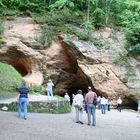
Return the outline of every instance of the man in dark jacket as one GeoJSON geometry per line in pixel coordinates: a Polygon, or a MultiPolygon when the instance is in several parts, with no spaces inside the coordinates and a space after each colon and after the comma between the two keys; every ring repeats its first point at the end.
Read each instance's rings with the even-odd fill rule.
{"type": "Polygon", "coordinates": [[[22,109],[24,110],[24,118],[26,121],[27,117],[27,107],[29,100],[29,88],[27,87],[25,82],[23,82],[21,87],[20,87],[18,91],[19,93],[17,98],[18,106],[18,117],[20,118],[21,117],[22,109]]]}

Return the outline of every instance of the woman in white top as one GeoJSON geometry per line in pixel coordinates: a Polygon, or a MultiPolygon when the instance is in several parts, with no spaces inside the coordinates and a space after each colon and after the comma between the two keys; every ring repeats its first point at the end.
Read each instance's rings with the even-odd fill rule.
{"type": "Polygon", "coordinates": [[[83,108],[83,104],[84,98],[82,94],[82,90],[78,90],[77,93],[74,98],[73,102],[75,109],[76,113],[76,117],[75,120],[76,118],[76,123],[78,123],[83,124],[82,120],[83,108]]]}

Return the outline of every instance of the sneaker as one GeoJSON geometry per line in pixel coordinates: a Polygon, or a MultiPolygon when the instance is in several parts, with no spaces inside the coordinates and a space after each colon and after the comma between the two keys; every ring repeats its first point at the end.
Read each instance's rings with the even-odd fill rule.
{"type": "Polygon", "coordinates": [[[79,123],[81,124],[85,124],[84,123],[80,121],[79,123]]]}
{"type": "Polygon", "coordinates": [[[27,120],[26,116],[25,118],[24,116],[24,120],[27,120]]]}

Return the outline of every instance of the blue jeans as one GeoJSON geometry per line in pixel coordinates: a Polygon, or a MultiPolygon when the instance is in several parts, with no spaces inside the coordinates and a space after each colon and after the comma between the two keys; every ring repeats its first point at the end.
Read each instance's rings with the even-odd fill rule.
{"type": "Polygon", "coordinates": [[[51,90],[47,90],[47,95],[49,100],[51,100],[53,96],[53,91],[51,90]]]}
{"type": "Polygon", "coordinates": [[[121,111],[121,107],[122,109],[121,104],[118,104],[117,108],[120,113],[121,111]]]}
{"type": "Polygon", "coordinates": [[[24,118],[27,118],[27,98],[21,98],[19,99],[18,108],[18,117],[20,118],[22,114],[22,110],[24,110],[24,118]]]}
{"type": "Polygon", "coordinates": [[[104,114],[106,113],[106,105],[102,104],[101,105],[101,113],[104,114]]]}
{"type": "Polygon", "coordinates": [[[96,106],[93,104],[87,104],[88,120],[88,125],[90,125],[91,123],[92,120],[92,124],[94,127],[96,124],[96,115],[95,117],[96,106]]]}

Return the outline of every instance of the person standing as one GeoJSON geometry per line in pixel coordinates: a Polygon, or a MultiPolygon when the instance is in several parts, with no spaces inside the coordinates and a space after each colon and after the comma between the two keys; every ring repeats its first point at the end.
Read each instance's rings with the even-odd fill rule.
{"type": "Polygon", "coordinates": [[[112,100],[108,100],[108,111],[110,111],[111,101],[112,100]]]}
{"type": "Polygon", "coordinates": [[[83,110],[83,104],[84,98],[82,94],[82,90],[79,89],[77,92],[77,93],[74,98],[73,100],[74,108],[75,106],[76,115],[75,119],[76,123],[78,123],[83,124],[82,120],[83,110]]]}
{"type": "Polygon", "coordinates": [[[101,112],[102,114],[106,114],[106,99],[107,98],[103,97],[101,99],[101,112]]]}
{"type": "Polygon", "coordinates": [[[67,92],[66,92],[64,96],[64,99],[70,102],[70,97],[67,92]]]}
{"type": "Polygon", "coordinates": [[[88,120],[88,125],[90,125],[95,126],[96,124],[96,114],[95,116],[96,109],[96,105],[93,104],[94,99],[97,99],[97,96],[95,92],[93,92],[91,87],[88,87],[88,92],[85,97],[85,101],[87,105],[88,120]]]}
{"type": "Polygon", "coordinates": [[[53,87],[54,85],[51,79],[49,79],[47,85],[46,90],[47,92],[48,100],[51,100],[53,97],[53,87]]]}
{"type": "Polygon", "coordinates": [[[101,103],[101,98],[100,95],[97,99],[97,106],[99,110],[101,108],[100,101],[101,103]]]}
{"type": "Polygon", "coordinates": [[[29,88],[27,87],[25,82],[23,82],[22,85],[18,90],[19,93],[17,98],[18,106],[18,118],[20,118],[22,114],[22,108],[24,111],[24,118],[26,121],[27,117],[27,106],[29,102],[29,88]]]}
{"type": "Polygon", "coordinates": [[[140,98],[138,101],[138,108],[137,117],[139,117],[140,113],[140,98]]]}
{"type": "Polygon", "coordinates": [[[122,100],[120,96],[117,101],[117,109],[120,113],[121,112],[122,106],[122,100]]]}

